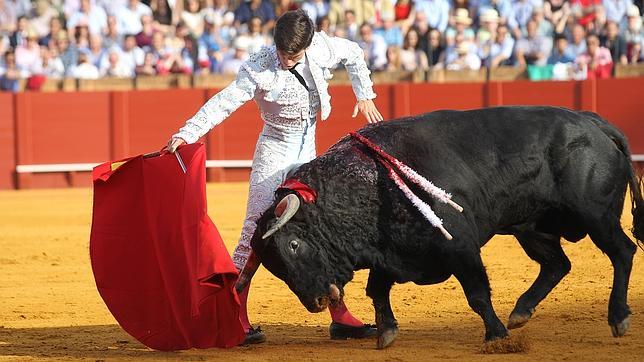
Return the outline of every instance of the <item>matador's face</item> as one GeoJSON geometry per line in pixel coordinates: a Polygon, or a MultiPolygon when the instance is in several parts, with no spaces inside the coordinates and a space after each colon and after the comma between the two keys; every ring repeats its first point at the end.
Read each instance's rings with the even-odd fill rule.
{"type": "Polygon", "coordinates": [[[296,53],[289,53],[278,50],[277,51],[278,58],[280,62],[281,67],[286,70],[290,69],[304,58],[306,48],[296,53]]]}

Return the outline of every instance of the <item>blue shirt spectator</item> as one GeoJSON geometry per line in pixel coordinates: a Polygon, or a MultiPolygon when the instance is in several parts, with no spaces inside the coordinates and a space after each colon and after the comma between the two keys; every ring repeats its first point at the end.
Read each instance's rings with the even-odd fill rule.
{"type": "MultiPolygon", "coordinates": [[[[493,9],[497,11],[501,19],[500,20],[501,23],[507,23],[512,16],[512,5],[511,0],[479,0],[478,3],[478,12],[477,17],[483,13],[485,9],[493,9]]],[[[510,23],[509,29],[513,28],[510,23]]]]}
{"type": "Polygon", "coordinates": [[[251,18],[255,16],[260,18],[264,24],[271,21],[275,21],[275,14],[272,6],[269,1],[259,0],[249,0],[241,3],[235,11],[235,22],[238,24],[246,24],[251,18]]]}
{"type": "Polygon", "coordinates": [[[449,19],[449,4],[447,0],[417,0],[415,3],[415,7],[416,11],[424,13],[430,27],[438,30],[442,33],[446,31],[449,19]]]}
{"type": "Polygon", "coordinates": [[[301,9],[305,10],[309,16],[315,25],[317,23],[317,19],[324,16],[328,15],[330,8],[329,2],[322,0],[307,0],[301,3],[301,9]]]}
{"type": "Polygon", "coordinates": [[[631,0],[603,0],[602,4],[604,8],[607,21],[611,21],[621,25],[623,25],[625,20],[628,7],[632,4],[631,0]]]}
{"type": "Polygon", "coordinates": [[[71,30],[78,25],[84,25],[88,26],[89,32],[92,34],[101,34],[107,26],[107,15],[103,8],[91,4],[91,0],[81,0],[80,5],[81,3],[80,9],[71,15],[67,23],[67,28],[71,30]]]}
{"type": "Polygon", "coordinates": [[[568,40],[564,34],[556,34],[554,38],[555,43],[552,52],[547,61],[547,64],[568,63],[574,63],[575,57],[569,47],[568,40]]]}

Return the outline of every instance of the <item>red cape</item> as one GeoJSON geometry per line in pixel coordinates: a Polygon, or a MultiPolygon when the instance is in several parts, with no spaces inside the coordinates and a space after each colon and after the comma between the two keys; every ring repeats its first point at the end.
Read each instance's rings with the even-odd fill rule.
{"type": "Polygon", "coordinates": [[[205,153],[203,144],[182,146],[179,151],[188,172],[183,172],[174,154],[162,153],[154,157],[139,156],[117,162],[109,162],[98,166],[93,170],[94,198],[90,251],[92,267],[98,290],[109,309],[123,329],[146,346],[160,350],[174,350],[194,348],[232,347],[242,342],[245,335],[239,319],[239,300],[234,290],[237,272],[216,228],[208,216],[205,194],[205,153]]]}

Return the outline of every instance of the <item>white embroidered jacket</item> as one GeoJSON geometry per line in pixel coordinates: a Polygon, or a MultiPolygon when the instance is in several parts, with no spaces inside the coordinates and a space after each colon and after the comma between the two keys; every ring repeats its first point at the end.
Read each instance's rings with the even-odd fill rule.
{"type": "Polygon", "coordinates": [[[365,62],[362,49],[354,42],[342,38],[330,37],[321,32],[315,34],[311,44],[306,51],[309,66],[317,91],[308,92],[290,72],[281,68],[276,51],[275,46],[265,47],[250,56],[240,69],[235,81],[212,97],[173,137],[183,138],[187,143],[193,143],[246,102],[254,98],[259,107],[262,118],[266,124],[280,131],[299,130],[303,120],[320,110],[322,120],[328,118],[331,108],[327,82],[332,76],[330,69],[341,62],[348,72],[357,100],[372,99],[376,97],[372,88],[373,84],[370,79],[370,72],[365,62]]]}

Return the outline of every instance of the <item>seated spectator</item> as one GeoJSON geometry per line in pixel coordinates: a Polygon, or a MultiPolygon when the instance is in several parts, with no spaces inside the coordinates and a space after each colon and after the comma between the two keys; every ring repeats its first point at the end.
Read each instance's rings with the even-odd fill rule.
{"type": "Polygon", "coordinates": [[[243,24],[247,24],[251,17],[255,16],[259,17],[264,25],[263,32],[268,33],[272,30],[275,20],[275,16],[272,5],[267,0],[248,0],[240,3],[239,7],[234,11],[235,27],[238,28],[243,24]]]}
{"type": "Polygon", "coordinates": [[[510,15],[507,20],[507,25],[514,35],[515,39],[519,39],[527,34],[527,22],[531,19],[534,8],[533,2],[530,0],[515,0],[512,5],[512,11],[510,15]]]}
{"type": "Polygon", "coordinates": [[[10,35],[9,39],[11,48],[14,48],[25,43],[26,43],[26,36],[29,26],[28,19],[24,16],[20,16],[17,21],[16,30],[10,35]]]}
{"type": "Polygon", "coordinates": [[[358,26],[366,22],[373,24],[375,23],[376,14],[375,3],[373,0],[330,0],[329,5],[329,13],[327,14],[331,23],[331,27],[334,28],[342,27],[346,29],[347,24],[345,23],[347,11],[351,11],[354,19],[358,26]]]}
{"type": "Polygon", "coordinates": [[[395,46],[387,47],[387,62],[386,71],[391,72],[396,72],[402,70],[401,59],[400,55],[401,49],[395,46]]]}
{"type": "Polygon", "coordinates": [[[606,30],[605,35],[601,36],[600,39],[601,46],[609,49],[611,53],[611,56],[614,62],[618,64],[628,64],[627,50],[627,46],[626,42],[623,37],[619,33],[618,23],[609,20],[606,24],[606,30]]]}
{"type": "Polygon", "coordinates": [[[152,12],[152,16],[154,25],[156,29],[166,34],[170,29],[173,19],[173,8],[169,5],[168,0],[150,0],[149,5],[152,12]]]}
{"type": "MultiPolygon", "coordinates": [[[[74,41],[76,46],[80,49],[89,49],[89,39],[90,35],[88,27],[80,24],[73,28],[74,34],[74,41]]],[[[99,35],[101,34],[96,34],[99,35]]]]}
{"type": "Polygon", "coordinates": [[[446,70],[476,70],[480,69],[481,65],[481,60],[476,54],[471,51],[471,46],[467,41],[462,41],[456,45],[456,49],[457,57],[446,64],[446,70]]]}
{"type": "Polygon", "coordinates": [[[81,51],[78,55],[78,60],[77,64],[70,69],[70,76],[76,79],[99,79],[100,75],[98,68],[89,62],[88,57],[86,51],[81,51]]]}
{"type": "Polygon", "coordinates": [[[48,33],[43,37],[41,37],[39,41],[39,45],[43,46],[52,47],[55,40],[56,34],[62,30],[63,28],[61,20],[57,17],[53,17],[49,23],[48,33]]]}
{"type": "Polygon", "coordinates": [[[226,12],[223,17],[223,22],[219,31],[219,35],[221,39],[225,44],[226,49],[231,46],[238,33],[238,29],[234,26],[234,14],[231,12],[226,12]]]}
{"type": "Polygon", "coordinates": [[[484,9],[479,18],[480,27],[476,33],[476,42],[479,47],[483,46],[485,44],[494,37],[497,32],[497,29],[499,25],[499,18],[498,13],[495,9],[487,8],[489,9],[484,9]]]}
{"type": "Polygon", "coordinates": [[[399,53],[400,66],[403,71],[415,71],[420,70],[427,71],[429,67],[427,56],[422,50],[418,49],[419,36],[417,31],[412,28],[407,33],[404,40],[402,49],[400,49],[399,53]]]}
{"type": "Polygon", "coordinates": [[[115,15],[118,20],[118,28],[121,35],[130,34],[139,34],[142,30],[141,17],[145,15],[152,16],[152,9],[138,0],[127,0],[127,4],[119,7],[115,15]]]}
{"type": "Polygon", "coordinates": [[[385,41],[379,34],[374,34],[372,26],[365,22],[360,28],[360,33],[361,39],[358,43],[365,53],[365,59],[370,70],[375,71],[384,70],[387,62],[386,55],[387,46],[385,41]]]}
{"type": "Polygon", "coordinates": [[[275,6],[274,11],[276,18],[280,16],[287,11],[296,10],[299,8],[298,4],[293,0],[278,0],[276,1],[275,2],[275,6]]]}
{"type": "Polygon", "coordinates": [[[251,54],[259,51],[262,47],[272,45],[272,39],[268,36],[262,32],[263,27],[262,26],[261,19],[258,17],[254,17],[249,20],[248,25],[248,33],[249,43],[247,49],[248,53],[251,54]]]}
{"type": "MultiPolygon", "coordinates": [[[[419,48],[429,55],[429,35],[431,30],[427,21],[426,16],[424,12],[415,12],[414,18],[414,22],[412,26],[418,32],[419,36],[419,48]]],[[[441,42],[442,40],[442,33],[439,31],[441,35],[441,42]]]]}
{"type": "Polygon", "coordinates": [[[27,71],[34,68],[37,64],[41,62],[40,55],[40,47],[38,44],[38,38],[37,34],[34,29],[29,29],[26,34],[26,42],[18,46],[15,50],[15,61],[18,67],[19,68],[27,71]]]}
{"type": "Polygon", "coordinates": [[[462,36],[464,40],[469,42],[473,42],[475,38],[474,30],[470,27],[472,23],[472,19],[470,17],[467,9],[460,8],[456,10],[453,20],[454,26],[447,29],[445,33],[445,39],[447,46],[455,44],[455,38],[457,34],[462,36]]]}
{"type": "Polygon", "coordinates": [[[553,24],[549,21],[545,19],[543,8],[542,6],[534,6],[531,18],[533,20],[537,23],[537,33],[541,36],[547,39],[552,39],[554,34],[554,28],[553,24]]]}
{"type": "Polygon", "coordinates": [[[425,16],[430,28],[436,29],[443,33],[446,31],[449,20],[449,4],[447,0],[417,0],[414,4],[416,13],[423,13],[425,16]]]}
{"type": "Polygon", "coordinates": [[[47,78],[56,79],[60,79],[64,77],[65,73],[65,69],[62,61],[58,55],[55,49],[50,49],[44,46],[41,46],[41,62],[33,69],[31,71],[32,74],[37,74],[45,76],[47,78]]]}
{"type": "Polygon", "coordinates": [[[83,25],[87,26],[90,33],[93,34],[101,34],[107,29],[107,15],[101,6],[96,6],[92,4],[91,0],[80,0],[80,8],[72,13],[67,22],[67,28],[72,29],[79,25],[83,25]]]}
{"type": "Polygon", "coordinates": [[[60,31],[57,35],[56,42],[56,47],[57,47],[59,56],[65,68],[65,74],[68,75],[70,74],[72,68],[75,67],[78,62],[78,49],[75,45],[70,42],[68,34],[64,31],[60,31]]]}
{"type": "MultiPolygon", "coordinates": [[[[216,72],[218,65],[223,60],[223,49],[227,48],[227,44],[221,39],[219,32],[219,24],[213,24],[206,20],[205,32],[199,40],[199,41],[206,53],[210,64],[210,72],[216,72]]],[[[215,21],[221,21],[220,19],[215,21]]]]}
{"type": "Polygon", "coordinates": [[[181,14],[180,18],[186,25],[193,37],[199,38],[203,34],[205,22],[204,14],[201,10],[200,0],[186,0],[184,9],[181,14]]]}
{"type": "Polygon", "coordinates": [[[107,20],[107,29],[103,36],[103,44],[105,48],[110,48],[115,46],[119,46],[123,41],[123,36],[120,31],[118,26],[118,22],[114,16],[109,16],[107,20]]]}
{"type": "Polygon", "coordinates": [[[100,69],[100,74],[104,77],[127,78],[131,78],[134,74],[134,69],[131,68],[126,64],[120,60],[120,53],[117,48],[113,48],[108,52],[107,61],[104,68],[100,69]]]}
{"type": "Polygon", "coordinates": [[[382,27],[378,28],[375,32],[383,37],[388,47],[393,46],[398,47],[402,46],[403,40],[403,35],[401,29],[397,25],[394,20],[393,15],[388,14],[383,17],[382,22],[382,27]]]}
{"type": "Polygon", "coordinates": [[[568,45],[568,41],[567,37],[563,34],[555,34],[555,41],[553,49],[551,54],[548,59],[547,63],[553,65],[559,63],[570,63],[574,62],[576,57],[573,54],[568,45]]]}
{"type": "Polygon", "coordinates": [[[517,46],[515,51],[518,63],[522,66],[529,65],[534,65],[541,66],[546,65],[552,46],[551,42],[547,39],[537,34],[537,24],[533,19],[527,22],[527,36],[517,41],[517,46]]]}
{"type": "Polygon", "coordinates": [[[324,17],[319,17],[316,22],[316,31],[326,33],[327,35],[331,35],[334,33],[331,31],[330,22],[328,16],[322,16],[324,17]]]}
{"type": "Polygon", "coordinates": [[[136,45],[136,40],[134,35],[129,34],[125,36],[122,48],[119,57],[121,62],[128,68],[131,73],[133,73],[136,66],[140,65],[144,62],[145,52],[141,48],[136,45]]]}
{"type": "Polygon", "coordinates": [[[91,35],[89,41],[89,48],[88,57],[89,62],[100,68],[101,64],[103,63],[104,59],[107,55],[107,51],[103,46],[103,41],[101,35],[91,35]]]}
{"type": "Polygon", "coordinates": [[[136,38],[135,36],[137,46],[142,47],[140,48],[146,47],[151,45],[153,33],[157,30],[155,30],[152,17],[149,15],[143,15],[141,18],[142,29],[140,33],[136,34],[136,38]]]}
{"type": "Polygon", "coordinates": [[[610,77],[612,72],[613,64],[610,52],[607,48],[601,47],[598,36],[593,33],[589,33],[586,37],[587,50],[585,54],[578,56],[576,60],[576,64],[587,67],[587,79],[605,79],[610,77]]]}
{"type": "Polygon", "coordinates": [[[12,2],[5,0],[0,0],[0,34],[9,34],[13,33],[16,29],[17,21],[17,15],[16,11],[15,6],[12,2]]]}
{"type": "Polygon", "coordinates": [[[586,35],[586,31],[584,27],[579,24],[574,24],[572,30],[572,40],[569,45],[572,54],[575,58],[582,54],[586,53],[586,43],[585,39],[586,35]]]}
{"type": "Polygon", "coordinates": [[[509,29],[514,29],[513,24],[508,24],[511,20],[513,13],[511,0],[479,0],[477,7],[478,13],[475,15],[480,18],[480,17],[486,9],[492,9],[496,10],[499,16],[499,23],[508,25],[509,29]]]}
{"type": "Polygon", "coordinates": [[[248,39],[243,36],[239,36],[234,41],[234,50],[225,57],[222,62],[220,72],[224,74],[234,75],[238,73],[239,69],[242,64],[248,57],[248,39]]]}
{"type": "Polygon", "coordinates": [[[31,28],[35,30],[39,38],[46,36],[49,32],[49,26],[52,18],[59,18],[59,13],[53,5],[47,0],[34,0],[33,3],[33,7],[29,14],[29,20],[31,28]]]}
{"type": "Polygon", "coordinates": [[[630,54],[628,60],[628,64],[636,64],[644,62],[644,46],[641,45],[641,43],[633,43],[631,49],[630,54]]]}
{"type": "Polygon", "coordinates": [[[0,65],[0,91],[19,92],[19,80],[25,75],[23,71],[17,66],[14,52],[12,50],[5,52],[3,61],[0,65]]]}
{"type": "Polygon", "coordinates": [[[301,9],[307,12],[307,13],[315,25],[318,17],[328,16],[329,12],[330,6],[328,2],[323,0],[304,0],[301,4],[301,9]]]}
{"type": "Polygon", "coordinates": [[[402,29],[405,29],[413,23],[413,15],[412,11],[413,7],[413,0],[397,0],[394,6],[394,12],[395,20],[402,29]]]}
{"type": "Polygon", "coordinates": [[[628,9],[632,2],[631,0],[603,0],[602,3],[607,21],[615,23],[620,27],[621,25],[625,23],[626,15],[628,9]]]}
{"type": "MultiPolygon", "coordinates": [[[[438,68],[442,68],[442,64],[438,65],[440,61],[444,56],[443,54],[445,50],[444,44],[442,42],[440,31],[433,29],[429,32],[427,44],[428,45],[427,50],[425,53],[427,55],[428,61],[429,66],[438,66],[438,68]]],[[[422,51],[422,42],[418,48],[422,51]]]]}
{"type": "Polygon", "coordinates": [[[146,53],[143,64],[136,67],[135,74],[138,76],[153,76],[157,74],[156,67],[156,63],[154,54],[150,53],[146,53]]]}
{"type": "MultiPolygon", "coordinates": [[[[353,10],[346,10],[344,13],[344,21],[336,26],[335,33],[336,36],[342,37],[353,41],[357,41],[359,37],[359,26],[356,20],[355,13],[353,10]]],[[[330,19],[331,26],[333,26],[333,23],[330,19]]]]}
{"type": "Polygon", "coordinates": [[[495,68],[502,66],[512,65],[512,54],[515,42],[513,38],[510,36],[509,31],[506,25],[501,25],[496,29],[496,33],[492,35],[492,38],[487,41],[479,51],[479,56],[482,60],[484,65],[489,68],[495,68]]]}
{"type": "Polygon", "coordinates": [[[565,15],[570,13],[570,3],[566,0],[547,0],[543,4],[544,14],[544,18],[554,25],[560,24],[560,21],[565,15]]]}
{"type": "Polygon", "coordinates": [[[627,11],[627,27],[624,33],[624,38],[627,44],[627,58],[629,59],[629,63],[632,63],[643,55],[641,49],[644,48],[644,30],[642,26],[642,18],[640,15],[639,9],[635,5],[631,5],[627,11]]]}
{"type": "Polygon", "coordinates": [[[600,11],[602,7],[602,0],[570,0],[572,14],[573,14],[576,20],[577,24],[582,26],[588,30],[594,30],[594,23],[596,19],[598,11],[600,11]]]}

